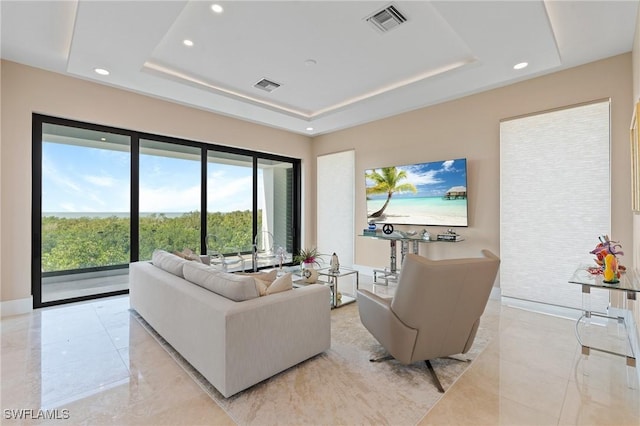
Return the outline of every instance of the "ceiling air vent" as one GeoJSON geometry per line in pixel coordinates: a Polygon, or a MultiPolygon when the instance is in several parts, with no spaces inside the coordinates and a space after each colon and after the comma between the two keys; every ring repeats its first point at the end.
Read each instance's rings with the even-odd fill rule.
{"type": "Polygon", "coordinates": [[[377,29],[382,32],[386,32],[406,22],[407,18],[393,5],[389,5],[389,6],[365,19],[369,22],[377,29]]]}
{"type": "Polygon", "coordinates": [[[254,87],[264,90],[268,92],[272,92],[276,89],[280,87],[280,84],[276,83],[265,78],[261,79],[261,80],[254,84],[254,87]]]}

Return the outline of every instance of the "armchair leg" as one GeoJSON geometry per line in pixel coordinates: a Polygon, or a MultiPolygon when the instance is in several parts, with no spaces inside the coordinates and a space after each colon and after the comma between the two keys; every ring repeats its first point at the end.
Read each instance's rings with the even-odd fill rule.
{"type": "Polygon", "coordinates": [[[430,361],[431,360],[425,360],[426,365],[433,378],[436,387],[440,393],[444,393],[445,392],[430,361]]]}
{"type": "Polygon", "coordinates": [[[378,358],[368,360],[371,362],[380,362],[389,360],[393,359],[393,356],[389,355],[378,358]]]}

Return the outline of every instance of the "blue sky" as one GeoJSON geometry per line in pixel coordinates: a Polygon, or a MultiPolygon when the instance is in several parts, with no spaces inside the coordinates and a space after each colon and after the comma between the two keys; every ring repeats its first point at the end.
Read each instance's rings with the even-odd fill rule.
{"type": "MultiPolygon", "coordinates": [[[[42,212],[129,212],[130,153],[55,143],[43,143],[43,187],[42,212]]],[[[163,157],[142,155],[140,169],[140,212],[184,212],[200,210],[200,162],[163,157]]],[[[209,211],[251,210],[251,168],[211,164],[212,170],[208,171],[209,211]]]]}
{"type": "MultiPolygon", "coordinates": [[[[413,183],[419,191],[415,194],[410,192],[403,194],[398,193],[393,196],[400,198],[404,196],[419,197],[443,196],[447,190],[455,186],[466,186],[466,159],[451,160],[416,164],[410,165],[396,166],[397,169],[406,171],[408,178],[400,183],[413,183]]],[[[370,196],[370,198],[386,198],[385,194],[370,196]]],[[[366,186],[372,186],[373,182],[366,178],[366,186]]],[[[373,170],[366,170],[367,174],[373,170]]],[[[380,168],[376,170],[380,173],[380,168]]]]}

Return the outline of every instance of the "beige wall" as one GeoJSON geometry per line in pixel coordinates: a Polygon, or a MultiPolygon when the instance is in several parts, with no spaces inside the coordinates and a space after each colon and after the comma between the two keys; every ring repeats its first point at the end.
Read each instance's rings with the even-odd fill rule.
{"type": "MultiPolygon", "coordinates": [[[[464,157],[468,159],[468,179],[470,226],[459,231],[468,239],[464,243],[423,245],[420,253],[436,257],[477,255],[482,247],[499,253],[499,190],[499,123],[501,119],[604,98],[612,98],[612,236],[622,242],[627,255],[633,258],[632,232],[632,215],[630,209],[629,117],[632,91],[631,53],[619,56],[445,103],[314,138],[315,155],[352,149],[356,152],[355,225],[358,233],[366,226],[364,183],[364,169],[406,163],[464,157]]],[[[388,264],[388,244],[359,236],[356,240],[356,264],[382,267],[388,264]]],[[[444,228],[430,228],[436,232],[444,228]]]]}
{"type": "MultiPolygon", "coordinates": [[[[302,159],[303,169],[303,199],[316,199],[305,194],[315,194],[307,175],[315,166],[311,156],[311,138],[235,119],[109,87],[9,62],[2,60],[1,101],[2,120],[1,139],[1,201],[2,205],[1,228],[1,269],[0,300],[5,301],[27,298],[31,295],[30,275],[31,241],[31,125],[33,112],[122,128],[279,154],[302,159]]],[[[314,209],[305,204],[303,224],[315,223],[314,209]]],[[[307,235],[308,240],[316,235],[307,235]]]]}
{"type": "MultiPolygon", "coordinates": [[[[1,269],[0,300],[5,301],[30,297],[31,113],[35,112],[72,119],[297,157],[303,161],[303,225],[306,231],[303,246],[314,245],[315,239],[315,156],[352,149],[356,151],[356,233],[365,227],[364,170],[371,167],[462,157],[468,158],[468,174],[470,226],[461,230],[467,239],[464,243],[423,245],[420,253],[436,257],[474,255],[483,247],[499,252],[499,121],[505,118],[610,97],[612,101],[612,236],[621,241],[628,256],[633,260],[632,217],[629,207],[630,177],[628,133],[632,96],[638,89],[632,86],[632,54],[625,54],[594,63],[356,127],[311,139],[307,137],[263,126],[8,62],[2,61],[1,107],[2,115],[1,146],[1,269]]],[[[381,267],[388,263],[388,246],[385,242],[357,237],[355,248],[355,264],[381,267]]],[[[634,54],[633,72],[638,73],[637,54],[634,54]]],[[[429,228],[436,233],[443,228],[429,228]]]]}
{"type": "MultiPolygon", "coordinates": [[[[636,23],[636,28],[632,54],[633,93],[632,103],[640,102],[640,9],[639,7],[636,23]]],[[[634,263],[635,268],[640,268],[640,214],[633,214],[633,247],[635,248],[634,263]]],[[[633,304],[629,304],[634,311],[637,334],[640,341],[640,298],[638,298],[633,304]]]]}
{"type": "MultiPolygon", "coordinates": [[[[640,102],[640,7],[639,9],[636,24],[636,28],[632,54],[633,89],[633,97],[632,99],[633,103],[640,102]]],[[[640,214],[634,214],[633,218],[634,240],[634,247],[638,247],[640,244],[640,214]]],[[[634,263],[636,267],[640,267],[640,246],[635,252],[634,263]]],[[[630,114],[629,120],[631,120],[631,112],[630,114]]]]}
{"type": "Polygon", "coordinates": [[[632,54],[633,60],[633,91],[634,95],[633,99],[636,101],[640,101],[640,8],[638,8],[638,13],[636,22],[636,26],[635,35],[632,54]]]}

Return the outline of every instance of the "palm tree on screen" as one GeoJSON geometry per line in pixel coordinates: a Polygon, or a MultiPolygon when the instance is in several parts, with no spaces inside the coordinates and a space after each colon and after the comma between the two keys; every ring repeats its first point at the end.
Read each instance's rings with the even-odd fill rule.
{"type": "Polygon", "coordinates": [[[371,180],[374,182],[374,186],[366,187],[366,196],[376,194],[386,194],[387,198],[383,206],[377,211],[369,215],[370,218],[376,218],[381,216],[388,205],[394,193],[399,192],[405,192],[410,191],[416,194],[417,190],[416,187],[410,183],[399,183],[402,179],[407,179],[406,170],[398,171],[396,167],[385,167],[379,172],[375,169],[370,173],[366,173],[366,178],[371,180]]]}

